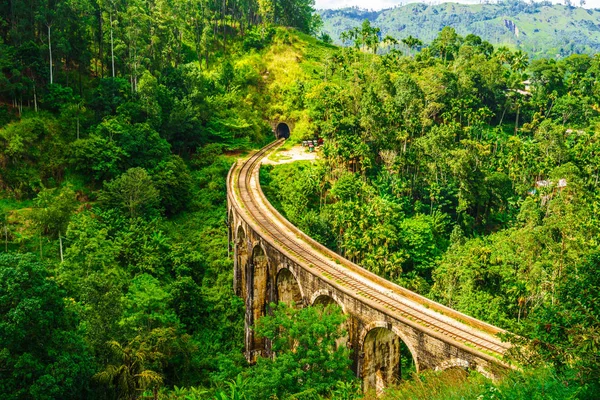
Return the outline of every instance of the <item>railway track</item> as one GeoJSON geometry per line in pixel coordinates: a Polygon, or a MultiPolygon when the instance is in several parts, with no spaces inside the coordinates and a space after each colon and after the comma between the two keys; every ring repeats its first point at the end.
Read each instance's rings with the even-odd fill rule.
{"type": "Polygon", "coordinates": [[[275,210],[264,196],[259,183],[259,172],[261,161],[271,150],[280,144],[281,140],[269,145],[258,151],[247,160],[233,168],[228,179],[235,206],[242,210],[243,218],[262,236],[303,267],[318,275],[340,290],[360,300],[378,308],[394,318],[432,333],[447,342],[452,342],[480,355],[486,355],[498,361],[509,348],[510,344],[501,341],[497,336],[502,330],[493,326],[464,315],[382,279],[356,265],[325,248],[301,232],[275,210]]]}

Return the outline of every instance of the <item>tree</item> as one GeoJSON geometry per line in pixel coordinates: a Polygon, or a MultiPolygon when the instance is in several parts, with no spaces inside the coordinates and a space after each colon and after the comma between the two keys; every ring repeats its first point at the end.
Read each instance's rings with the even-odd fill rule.
{"type": "Polygon", "coordinates": [[[43,151],[44,145],[51,136],[50,126],[52,121],[37,115],[32,118],[26,118],[9,124],[4,128],[0,130],[0,158],[4,159],[0,167],[0,189],[6,190],[13,193],[18,198],[25,196],[31,196],[40,187],[40,175],[36,168],[45,155],[43,151]]]}
{"type": "Polygon", "coordinates": [[[36,223],[44,234],[48,234],[55,238],[65,234],[71,215],[75,208],[76,204],[75,192],[69,187],[59,189],[50,189],[42,190],[35,199],[35,207],[33,211],[33,218],[36,223]]]}
{"type": "Polygon", "coordinates": [[[152,181],[160,193],[161,203],[167,215],[174,215],[187,208],[191,200],[192,186],[192,178],[187,166],[181,158],[177,156],[171,156],[168,160],[160,162],[152,172],[152,181]]]}
{"type": "Polygon", "coordinates": [[[462,39],[456,32],[454,28],[447,26],[442,29],[438,35],[431,44],[432,51],[440,57],[446,62],[453,59],[457,51],[458,51],[459,45],[462,39]]]}
{"type": "Polygon", "coordinates": [[[33,398],[45,400],[56,399],[77,399],[86,397],[87,383],[92,373],[93,363],[88,349],[78,329],[78,317],[70,300],[65,300],[65,294],[58,286],[55,280],[49,275],[45,265],[36,260],[32,255],[12,254],[2,254],[0,258],[0,370],[0,391],[7,400],[33,398]]]}
{"type": "Polygon", "coordinates": [[[152,182],[151,178],[145,170],[141,168],[131,168],[117,178],[110,182],[104,184],[104,188],[99,197],[100,202],[108,207],[112,207],[120,210],[131,218],[142,217],[149,217],[157,214],[160,201],[160,194],[152,182]]]}
{"type": "Polygon", "coordinates": [[[268,18],[271,14],[272,9],[273,20],[276,24],[293,27],[303,32],[311,34],[318,32],[322,23],[320,17],[314,11],[314,0],[285,0],[273,1],[273,6],[270,5],[268,0],[260,0],[260,11],[268,18]]]}
{"type": "Polygon", "coordinates": [[[63,242],[62,238],[66,231],[71,215],[75,208],[76,204],[75,193],[69,186],[60,190],[44,190],[39,193],[35,200],[35,207],[32,213],[32,217],[40,232],[40,254],[42,254],[42,244],[41,235],[46,234],[59,239],[60,253],[61,263],[63,260],[63,242]]]}
{"type": "Polygon", "coordinates": [[[382,43],[383,43],[389,47],[393,46],[394,49],[398,44],[400,42],[395,38],[389,35],[386,35],[382,41],[382,43]]]}
{"type": "MultiPolygon", "coordinates": [[[[97,133],[115,143],[126,156],[120,158],[119,167],[121,171],[131,168],[140,167],[148,170],[156,165],[157,163],[167,159],[170,152],[170,145],[165,139],[161,138],[157,131],[152,128],[148,123],[128,123],[125,118],[107,118],[102,123],[97,126],[97,133]]],[[[126,105],[132,105],[132,115],[137,115],[138,108],[136,104],[130,103],[126,103],[126,105]]],[[[140,119],[144,119],[143,115],[139,115],[140,119]]]]}
{"type": "MultiPolygon", "coordinates": [[[[588,259],[578,265],[570,265],[565,273],[566,278],[562,280],[557,291],[557,302],[547,303],[534,311],[520,331],[532,341],[526,342],[517,340],[527,351],[532,350],[539,356],[534,361],[549,361],[558,372],[564,373],[566,369],[571,369],[575,374],[569,377],[581,388],[584,394],[590,395],[600,390],[600,333],[598,329],[600,317],[600,276],[597,271],[600,266],[600,253],[594,252],[588,259]]],[[[523,353],[531,363],[531,353],[523,353]]]]}
{"type": "Polygon", "coordinates": [[[97,373],[93,376],[97,381],[117,390],[117,399],[130,400],[135,400],[146,388],[151,387],[160,386],[163,382],[162,376],[158,373],[145,367],[161,354],[155,349],[144,344],[134,341],[125,346],[115,341],[108,342],[117,363],[106,365],[103,371],[97,373]]]}
{"type": "Polygon", "coordinates": [[[8,248],[9,226],[8,217],[9,215],[7,211],[0,211],[0,236],[3,236],[4,246],[5,252],[8,252],[8,248]]]}
{"type": "Polygon", "coordinates": [[[270,305],[273,314],[263,317],[258,323],[257,333],[270,340],[272,344],[273,358],[260,358],[257,366],[248,371],[246,381],[246,397],[256,399],[267,399],[274,395],[280,398],[309,390],[316,394],[323,394],[335,387],[337,382],[352,380],[352,374],[349,368],[350,363],[349,350],[343,346],[336,346],[336,340],[347,334],[341,329],[345,318],[338,306],[332,305],[325,307],[321,305],[301,309],[281,303],[270,305]]]}
{"type": "Polygon", "coordinates": [[[92,134],[87,138],[78,140],[73,143],[70,153],[70,163],[75,169],[85,174],[89,180],[99,182],[117,176],[120,170],[119,167],[122,159],[126,157],[126,153],[113,141],[96,134],[92,134]]]}
{"type": "Polygon", "coordinates": [[[170,327],[178,327],[179,323],[177,316],[173,310],[169,308],[169,293],[162,288],[158,279],[146,273],[142,273],[134,278],[129,287],[127,295],[123,298],[124,312],[120,324],[128,332],[135,333],[129,337],[139,334],[144,337],[149,332],[155,329],[170,327]]]}
{"type": "Polygon", "coordinates": [[[407,46],[410,51],[412,51],[416,48],[423,45],[423,42],[419,39],[410,35],[407,37],[402,39],[401,42],[407,46]]]}
{"type": "Polygon", "coordinates": [[[360,33],[361,37],[361,43],[369,49],[372,49],[373,53],[376,54],[379,43],[379,38],[380,28],[376,27],[372,27],[369,20],[365,19],[362,24],[360,33]]]}

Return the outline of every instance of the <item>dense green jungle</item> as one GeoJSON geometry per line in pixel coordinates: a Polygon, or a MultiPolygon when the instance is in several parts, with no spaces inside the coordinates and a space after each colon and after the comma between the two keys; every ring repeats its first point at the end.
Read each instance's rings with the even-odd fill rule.
{"type": "Polygon", "coordinates": [[[0,1],[0,397],[4,399],[368,399],[349,367],[348,349],[336,346],[345,317],[338,308],[276,306],[259,322],[258,333],[271,340],[277,356],[248,365],[244,357],[244,304],[232,289],[233,264],[227,241],[225,177],[234,160],[274,140],[269,120],[292,121],[295,127],[284,148],[318,136],[324,140],[318,161],[263,167],[260,180],[268,197],[291,221],[320,242],[379,275],[451,307],[514,332],[511,362],[519,368],[494,382],[473,371],[409,373],[380,397],[389,399],[596,399],[600,392],[600,187],[600,56],[583,55],[530,60],[525,52],[496,47],[473,34],[461,35],[447,26],[425,45],[418,37],[384,37],[368,21],[343,33],[349,47],[332,46],[309,0],[246,1],[162,0],[85,0],[51,1],[0,1]]]}

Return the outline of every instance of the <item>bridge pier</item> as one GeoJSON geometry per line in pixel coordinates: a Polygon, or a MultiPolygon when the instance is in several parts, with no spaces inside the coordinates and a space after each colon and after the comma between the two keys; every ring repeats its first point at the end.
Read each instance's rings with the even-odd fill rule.
{"type": "Polygon", "coordinates": [[[359,356],[361,375],[363,379],[363,387],[365,392],[374,391],[378,394],[382,393],[383,389],[386,387],[399,382],[401,377],[400,370],[400,338],[393,333],[390,329],[384,328],[375,328],[368,333],[359,356]]]}
{"type": "Polygon", "coordinates": [[[265,339],[256,334],[255,329],[256,322],[266,314],[269,303],[276,301],[275,286],[273,283],[272,269],[263,248],[259,242],[253,248],[251,256],[246,264],[245,273],[245,290],[246,295],[245,300],[246,309],[245,314],[245,339],[246,357],[249,362],[255,362],[258,356],[268,356],[270,353],[270,343],[265,339]]]}

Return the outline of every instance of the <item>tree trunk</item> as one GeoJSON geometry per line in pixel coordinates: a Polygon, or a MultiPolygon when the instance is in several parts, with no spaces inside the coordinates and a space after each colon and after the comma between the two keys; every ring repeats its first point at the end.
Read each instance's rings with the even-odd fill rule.
{"type": "Polygon", "coordinates": [[[99,14],[98,18],[99,24],[98,50],[98,57],[96,61],[96,74],[98,71],[98,60],[100,63],[100,75],[103,79],[104,77],[104,73],[103,50],[103,25],[102,10],[103,9],[99,8],[99,14]]]}
{"type": "Polygon", "coordinates": [[[53,62],[52,55],[51,36],[51,23],[47,25],[48,32],[48,36],[49,54],[49,64],[50,80],[50,84],[53,84],[53,62]]]}
{"type": "Polygon", "coordinates": [[[37,101],[36,87],[34,83],[33,89],[34,101],[34,109],[36,113],[38,112],[37,101]]]}
{"type": "Polygon", "coordinates": [[[65,262],[64,261],[63,252],[63,245],[61,233],[59,231],[59,243],[60,255],[61,263],[65,262]]]}
{"type": "Polygon", "coordinates": [[[111,53],[112,73],[112,77],[115,78],[115,72],[114,53],[113,29],[112,10],[111,9],[110,16],[110,31],[111,49],[111,53]]]}

